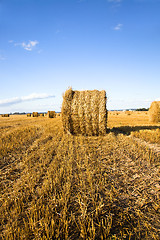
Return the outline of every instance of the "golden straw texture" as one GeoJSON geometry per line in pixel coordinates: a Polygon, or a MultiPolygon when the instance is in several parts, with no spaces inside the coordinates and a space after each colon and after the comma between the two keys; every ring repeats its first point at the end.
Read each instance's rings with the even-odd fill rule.
{"type": "Polygon", "coordinates": [[[38,112],[33,112],[31,116],[34,117],[38,117],[38,112]]]}
{"type": "Polygon", "coordinates": [[[9,117],[11,115],[7,114],[3,114],[0,116],[5,117],[9,117]]]}
{"type": "Polygon", "coordinates": [[[155,101],[151,103],[151,105],[149,109],[149,121],[155,123],[156,123],[160,122],[160,101],[155,101]]]}
{"type": "Polygon", "coordinates": [[[64,131],[73,134],[79,134],[88,136],[97,135],[104,135],[106,134],[107,124],[107,120],[106,97],[106,93],[103,89],[103,91],[94,90],[90,91],[89,90],[85,91],[73,91],[70,87],[65,93],[63,97],[62,111],[62,120],[64,131]]]}
{"type": "Polygon", "coordinates": [[[63,97],[62,109],[61,114],[62,112],[62,121],[65,134],[66,133],[71,133],[73,132],[72,127],[71,112],[72,96],[73,92],[71,88],[67,90],[66,91],[63,97]]]}
{"type": "Polygon", "coordinates": [[[48,111],[47,113],[47,117],[50,118],[55,118],[56,116],[56,115],[55,111],[48,111]]]}

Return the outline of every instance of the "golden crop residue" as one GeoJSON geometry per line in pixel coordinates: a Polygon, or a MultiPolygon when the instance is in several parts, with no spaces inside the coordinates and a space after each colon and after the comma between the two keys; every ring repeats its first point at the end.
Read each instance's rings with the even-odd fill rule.
{"type": "MultiPolygon", "coordinates": [[[[129,115],[121,112],[117,114],[109,113],[108,122],[108,133],[104,136],[86,136],[63,134],[61,117],[55,118],[29,118],[26,116],[11,116],[8,119],[0,118],[0,132],[1,136],[0,157],[0,214],[1,222],[0,229],[1,239],[104,239],[159,239],[159,230],[160,222],[159,218],[160,208],[159,193],[160,189],[159,178],[159,156],[152,150],[127,136],[144,131],[149,131],[153,132],[153,137],[159,130],[160,124],[152,125],[148,122],[148,118],[147,114],[134,112],[129,115]]],[[[137,137],[141,138],[141,134],[137,137]]]]}
{"type": "Polygon", "coordinates": [[[155,143],[160,144],[160,128],[157,128],[153,126],[153,128],[151,128],[148,130],[141,130],[133,132],[132,131],[132,136],[137,137],[146,141],[150,143],[155,143]]]}

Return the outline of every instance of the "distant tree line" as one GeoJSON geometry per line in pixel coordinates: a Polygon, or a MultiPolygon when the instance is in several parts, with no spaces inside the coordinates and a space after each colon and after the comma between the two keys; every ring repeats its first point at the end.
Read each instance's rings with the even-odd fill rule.
{"type": "Polygon", "coordinates": [[[148,111],[150,109],[148,108],[140,108],[136,109],[136,111],[148,111]]]}

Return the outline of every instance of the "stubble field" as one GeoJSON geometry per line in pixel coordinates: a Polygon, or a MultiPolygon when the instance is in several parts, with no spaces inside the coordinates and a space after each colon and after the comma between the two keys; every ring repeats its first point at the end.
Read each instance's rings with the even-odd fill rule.
{"type": "Polygon", "coordinates": [[[10,240],[15,239],[38,239],[108,239],[112,240],[121,239],[160,239],[160,201],[159,197],[160,191],[160,124],[153,125],[148,122],[148,112],[108,112],[108,132],[105,136],[93,137],[65,135],[62,129],[61,116],[54,119],[42,117],[34,118],[23,116],[12,116],[8,118],[0,118],[0,218],[1,222],[0,229],[0,239],[10,240]]]}

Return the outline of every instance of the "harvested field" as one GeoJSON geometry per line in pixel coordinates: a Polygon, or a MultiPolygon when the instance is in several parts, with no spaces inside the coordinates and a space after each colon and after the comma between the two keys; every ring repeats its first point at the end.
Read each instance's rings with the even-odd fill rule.
{"type": "Polygon", "coordinates": [[[159,175],[160,171],[160,158],[158,153],[140,141],[144,141],[149,144],[160,144],[156,137],[160,130],[160,124],[151,124],[146,113],[140,112],[138,115],[135,111],[130,115],[118,111],[118,114],[108,113],[108,133],[104,136],[77,136],[64,134],[61,117],[52,119],[48,118],[28,118],[24,116],[10,116],[10,118],[0,118],[0,214],[1,218],[0,233],[0,239],[94,239],[131,239],[160,239],[160,201],[159,197],[160,191],[159,175]],[[142,140],[138,141],[133,138],[142,140]]]}

